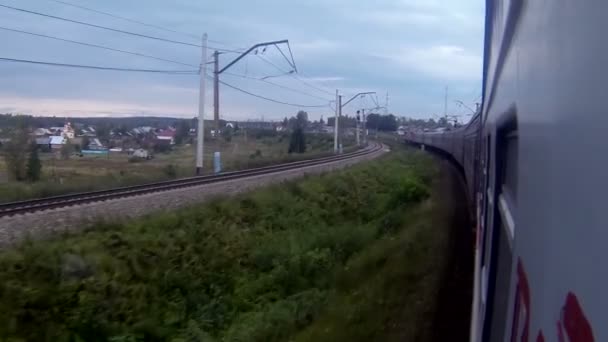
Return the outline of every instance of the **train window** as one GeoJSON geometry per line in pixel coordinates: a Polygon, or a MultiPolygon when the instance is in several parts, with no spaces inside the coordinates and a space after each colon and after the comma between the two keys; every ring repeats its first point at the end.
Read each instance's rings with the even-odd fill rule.
{"type": "Polygon", "coordinates": [[[490,279],[493,280],[489,287],[490,289],[489,295],[491,303],[488,309],[489,316],[487,321],[489,325],[489,329],[485,332],[490,336],[482,340],[497,341],[501,340],[507,327],[506,321],[509,302],[509,288],[511,281],[512,251],[509,237],[501,219],[496,219],[494,227],[492,257],[490,269],[490,279]]]}
{"type": "Polygon", "coordinates": [[[496,123],[496,135],[489,148],[489,153],[494,159],[488,167],[486,197],[486,233],[487,237],[484,255],[484,264],[487,276],[487,300],[485,311],[483,340],[500,340],[507,328],[509,289],[511,282],[511,269],[513,262],[513,242],[516,224],[515,220],[517,177],[517,151],[518,147],[516,113],[514,109],[503,114],[496,123]]]}
{"type": "Polygon", "coordinates": [[[516,213],[517,183],[518,155],[518,137],[515,125],[515,122],[509,122],[499,132],[497,136],[497,162],[499,163],[497,171],[497,184],[500,184],[500,192],[498,198],[498,209],[504,226],[509,234],[509,240],[512,241],[515,233],[515,221],[514,216],[516,213]]]}
{"type": "Polygon", "coordinates": [[[517,132],[513,131],[505,136],[503,148],[504,148],[503,156],[505,161],[502,167],[502,177],[501,181],[502,185],[502,190],[506,195],[508,197],[509,203],[512,207],[516,205],[515,201],[517,197],[517,166],[518,164],[517,159],[518,153],[517,149],[518,141],[517,132]]]}

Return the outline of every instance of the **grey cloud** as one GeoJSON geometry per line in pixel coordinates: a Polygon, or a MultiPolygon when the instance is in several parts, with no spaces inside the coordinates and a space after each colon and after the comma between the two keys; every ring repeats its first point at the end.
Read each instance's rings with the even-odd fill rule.
{"type": "MultiPolygon", "coordinates": [[[[480,1],[462,0],[448,2],[432,0],[380,0],[375,2],[342,0],[319,0],[288,2],[278,0],[209,2],[192,0],[104,1],[82,0],[80,4],[197,35],[207,31],[211,39],[225,42],[232,47],[244,47],[261,40],[290,39],[297,64],[304,73],[302,77],[318,86],[327,88],[388,90],[391,94],[391,110],[406,115],[431,115],[441,109],[441,94],[446,83],[454,87],[454,95],[471,102],[481,79],[481,54],[483,27],[483,7],[480,1]],[[452,64],[457,71],[445,67],[452,64]]],[[[197,111],[197,76],[156,76],[59,69],[0,63],[0,98],[25,99],[17,107],[43,111],[41,106],[31,106],[37,101],[44,106],[50,97],[58,100],[53,106],[63,103],[66,111],[72,102],[82,100],[104,107],[98,111],[116,114],[169,112],[187,116],[197,111]]],[[[1,25],[150,54],[194,64],[199,64],[200,49],[145,40],[30,16],[0,9],[1,25]]],[[[181,67],[153,60],[0,31],[0,40],[4,46],[2,57],[8,57],[74,63],[145,68],[176,69],[181,67]]],[[[139,26],[46,1],[28,1],[8,0],[10,4],[127,30],[197,43],[198,39],[139,26]]],[[[260,116],[280,118],[298,109],[272,104],[223,88],[222,97],[223,114],[237,116],[260,116]]],[[[316,104],[319,100],[254,81],[225,76],[225,80],[259,94],[290,102],[316,104]]],[[[278,72],[255,56],[238,63],[231,71],[249,76],[262,76],[278,72]]],[[[289,77],[273,79],[278,83],[323,97],[332,97],[309,88],[289,77]]],[[[285,70],[289,67],[275,51],[264,56],[285,70]]],[[[328,115],[329,109],[309,110],[315,115],[328,115]]],[[[231,56],[226,54],[221,61],[227,61],[231,56]]]]}

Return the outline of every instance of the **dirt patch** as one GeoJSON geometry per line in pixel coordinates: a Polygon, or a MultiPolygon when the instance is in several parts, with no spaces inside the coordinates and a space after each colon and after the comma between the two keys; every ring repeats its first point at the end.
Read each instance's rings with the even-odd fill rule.
{"type": "Polygon", "coordinates": [[[446,261],[440,277],[440,283],[433,322],[432,341],[468,341],[470,324],[474,265],[474,238],[471,219],[468,210],[465,186],[461,174],[449,162],[442,160],[442,180],[438,183],[443,196],[445,220],[449,225],[448,238],[446,246],[446,261]]]}

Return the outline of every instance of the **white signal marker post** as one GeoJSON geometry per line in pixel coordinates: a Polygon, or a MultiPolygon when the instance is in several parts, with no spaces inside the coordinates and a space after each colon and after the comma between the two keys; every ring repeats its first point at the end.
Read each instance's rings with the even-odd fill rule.
{"type": "Polygon", "coordinates": [[[199,175],[202,173],[203,167],[204,141],[204,118],[205,96],[205,82],[207,58],[207,34],[205,33],[202,38],[202,53],[200,71],[199,103],[198,123],[197,132],[197,142],[196,165],[196,174],[199,175]]]}
{"type": "Polygon", "coordinates": [[[336,105],[334,121],[334,153],[338,154],[338,121],[339,123],[338,115],[340,103],[339,105],[339,99],[338,90],[336,90],[336,105]]]}

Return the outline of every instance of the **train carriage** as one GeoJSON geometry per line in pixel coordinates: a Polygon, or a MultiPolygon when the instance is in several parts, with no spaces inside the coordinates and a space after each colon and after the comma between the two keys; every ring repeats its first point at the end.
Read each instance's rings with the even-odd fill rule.
{"type": "Polygon", "coordinates": [[[450,132],[412,134],[407,137],[408,142],[440,150],[451,157],[462,169],[476,214],[477,239],[471,341],[568,341],[575,342],[608,341],[608,326],[604,325],[608,300],[604,294],[608,279],[601,266],[608,234],[604,213],[608,212],[608,203],[605,199],[607,185],[603,167],[608,164],[608,156],[603,149],[608,119],[605,110],[607,45],[602,34],[608,9],[607,1],[525,0],[488,0],[486,8],[486,37],[485,41],[482,109],[467,126],[450,132]]]}

